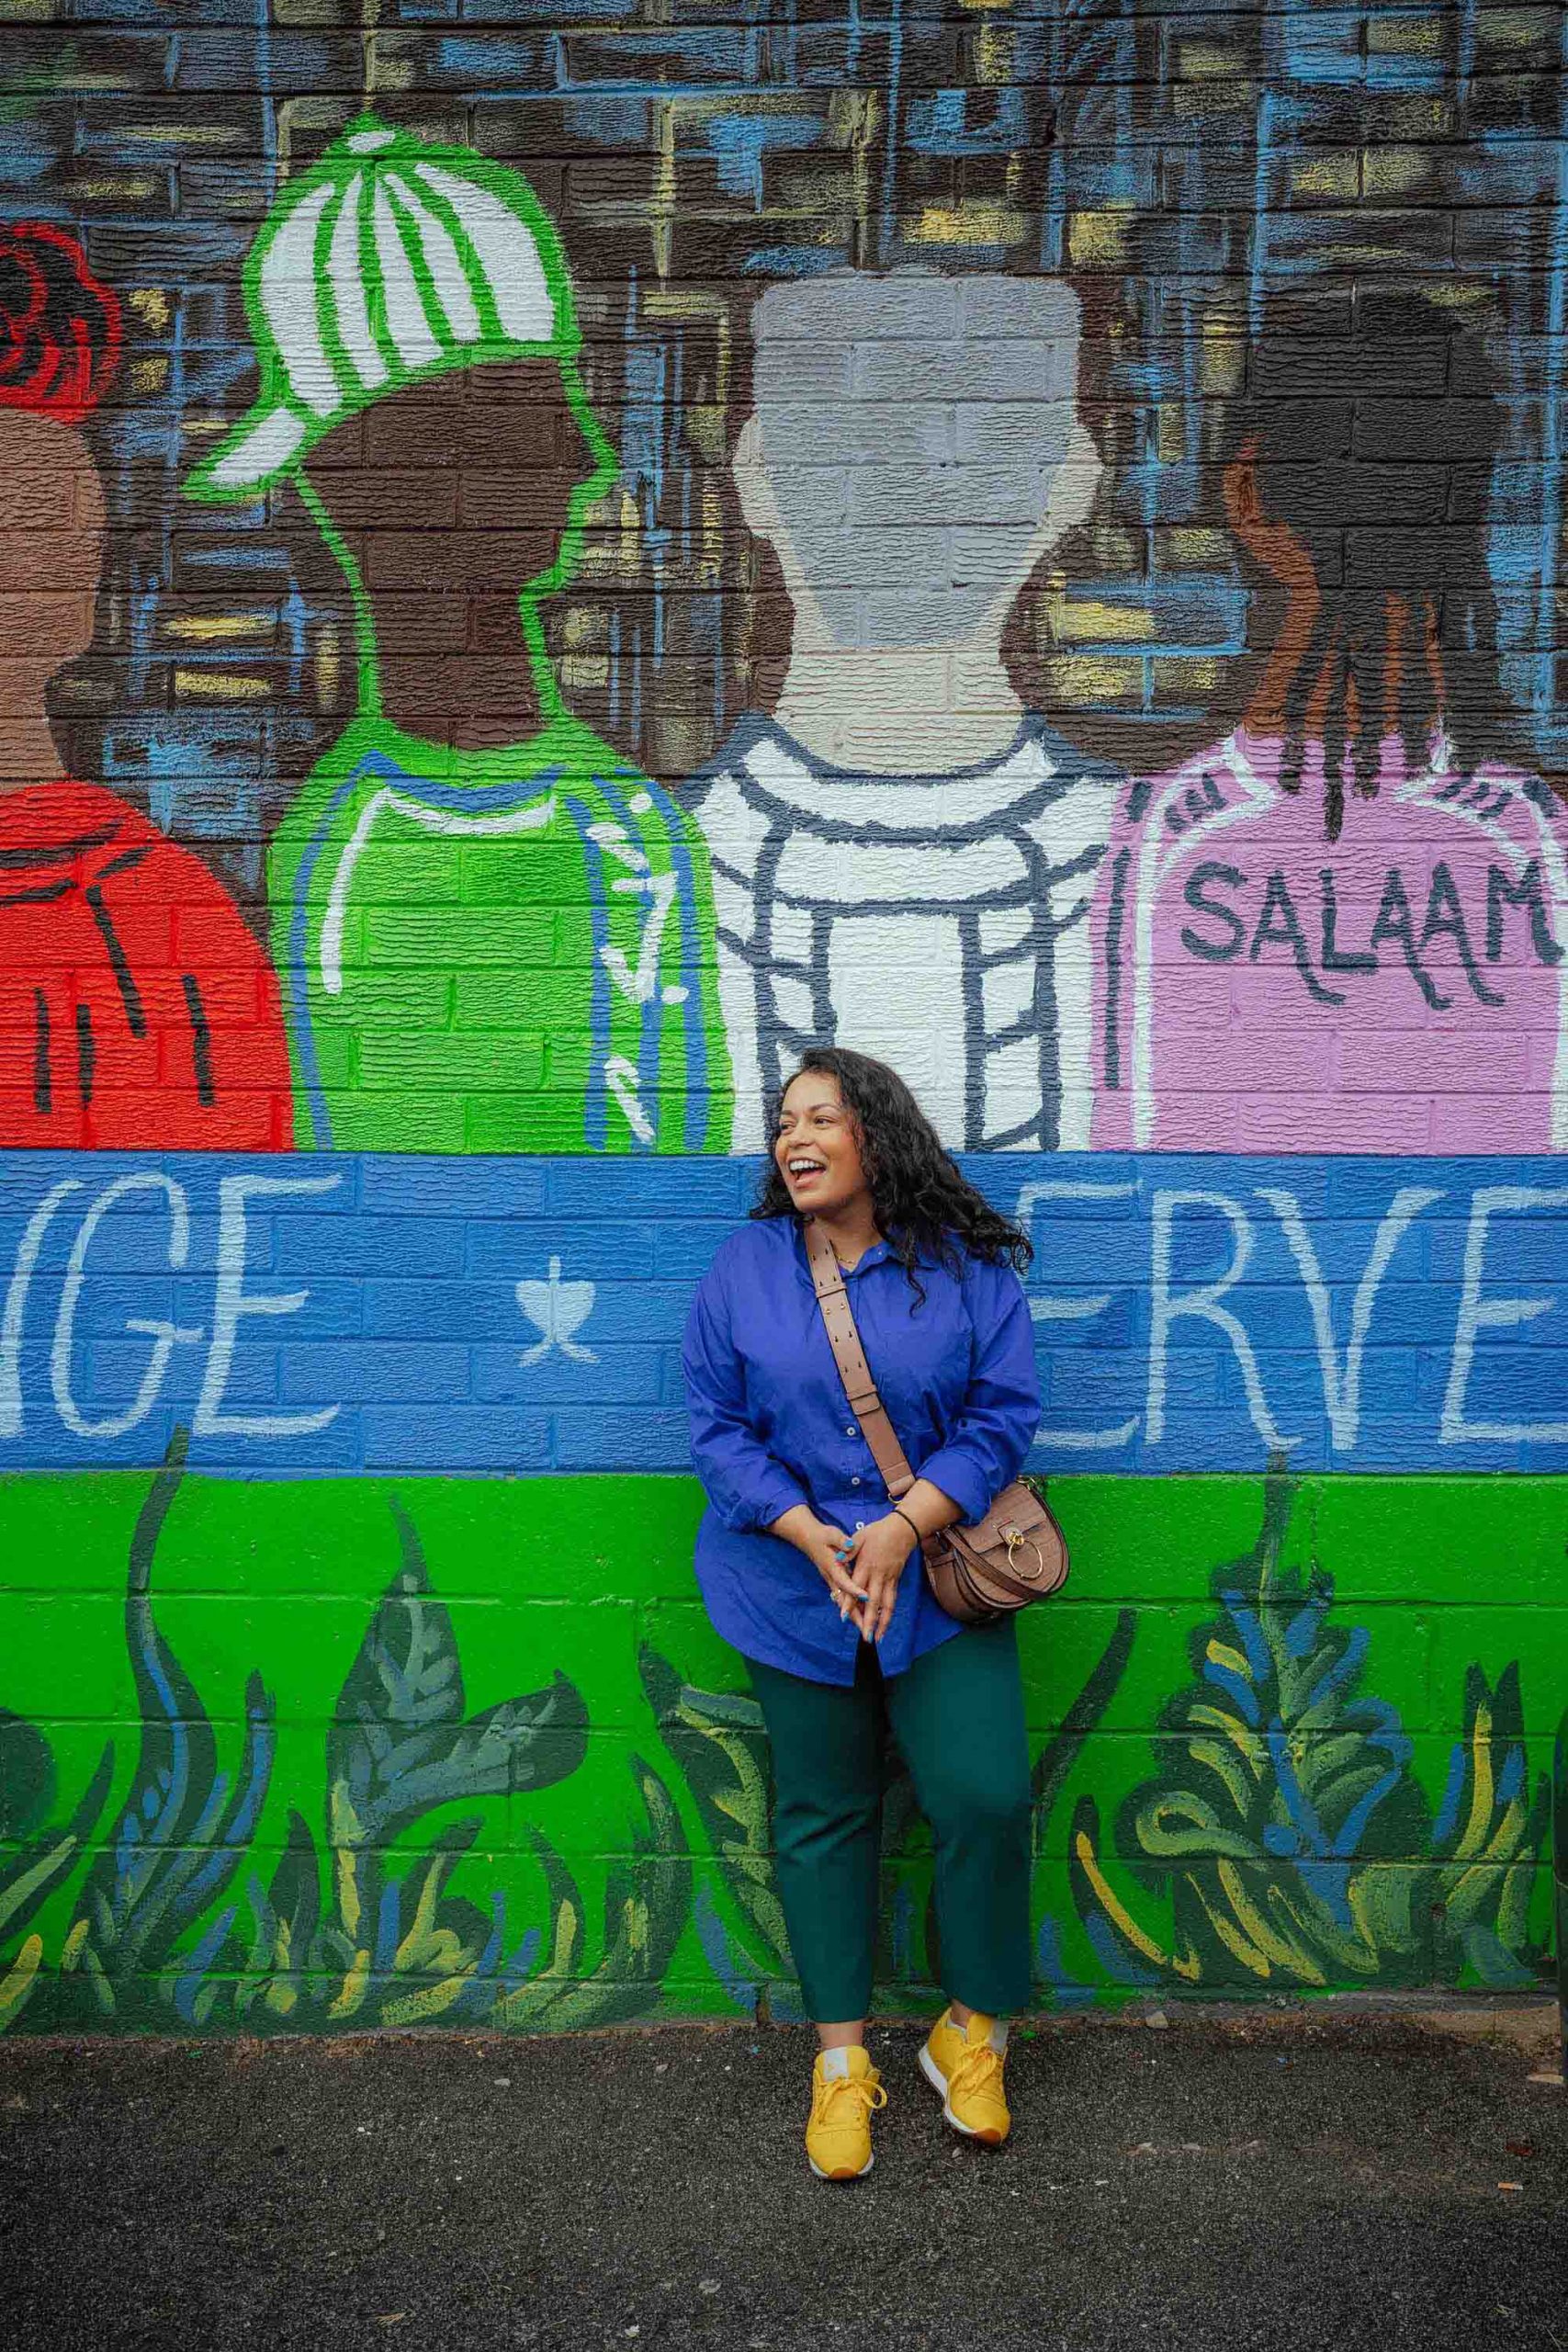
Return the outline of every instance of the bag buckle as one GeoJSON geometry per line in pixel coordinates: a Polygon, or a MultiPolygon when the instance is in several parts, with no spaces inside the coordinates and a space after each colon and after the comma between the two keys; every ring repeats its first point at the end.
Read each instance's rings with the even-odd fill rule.
{"type": "Polygon", "coordinates": [[[1028,1581],[1038,1580],[1044,1572],[1045,1563],[1039,1546],[1022,1533],[1021,1530],[1015,1525],[1005,1528],[1001,1531],[1006,1545],[1008,1569],[1028,1581]],[[1032,1570],[1018,1564],[1016,1555],[1025,1546],[1034,1554],[1036,1565],[1032,1570]]]}

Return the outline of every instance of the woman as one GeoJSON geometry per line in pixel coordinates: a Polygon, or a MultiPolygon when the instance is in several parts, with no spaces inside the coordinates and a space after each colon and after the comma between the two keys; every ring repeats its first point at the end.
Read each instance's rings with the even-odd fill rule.
{"type": "Polygon", "coordinates": [[[921,2065],[958,2132],[995,2144],[1006,2137],[1005,2018],[1028,2000],[1029,1759],[1014,1624],[964,1629],[939,1608],[921,1574],[919,1540],[953,1523],[977,1521],[1021,1467],[1040,1418],[1031,1322],[1017,1271],[1032,1255],[1026,1237],[964,1182],[902,1080],[885,1065],[848,1050],[812,1049],[784,1089],[774,1121],[773,1163],[750,1226],[727,1239],[697,1291],[683,1347],[694,1462],[710,1504],[696,1542],[696,1572],[715,1628],[746,1657],[773,1751],[777,1874],[795,1965],[818,2039],[806,2151],[818,2177],[853,2179],[871,2168],[870,2115],[886,2098],[863,2046],[875,1940],[883,1721],[889,1722],[935,1834],[937,1914],[947,2007],[921,2052],[921,2065]],[[895,1507],[847,1400],[823,1325],[801,1235],[811,1218],[833,1242],[872,1374],[918,1478],[895,1507]]]}
{"type": "Polygon", "coordinates": [[[114,791],[70,773],[58,742],[48,695],[57,671],[88,650],[107,531],[105,490],[90,434],[119,365],[124,332],[118,298],[93,275],[80,243],[51,223],[0,223],[0,600],[6,614],[6,701],[0,720],[0,1148],[282,1150],[291,1143],[290,1083],[277,986],[266,956],[209,865],[114,791]]]}
{"type": "Polygon", "coordinates": [[[1118,812],[1096,902],[1096,1148],[1530,1154],[1568,1148],[1568,814],[1549,786],[1517,764],[1528,752],[1506,691],[1488,551],[1505,413],[1463,303],[1378,286],[1335,303],[1327,288],[1303,319],[1296,288],[1265,317],[1252,390],[1224,477],[1225,507],[1255,601],[1250,636],[1261,657],[1239,728],[1176,771],[1130,787],[1118,812]]]}

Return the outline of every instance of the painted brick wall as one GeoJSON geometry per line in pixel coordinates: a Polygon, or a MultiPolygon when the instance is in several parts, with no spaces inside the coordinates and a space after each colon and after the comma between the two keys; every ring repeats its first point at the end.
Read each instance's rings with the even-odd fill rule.
{"type": "MultiPolygon", "coordinates": [[[[1538,1981],[1546,1964],[1546,1750],[1568,1683],[1562,1481],[1568,1445],[1568,840],[1561,707],[1567,10],[1092,6],[548,6],[535,0],[0,0],[0,2025],[313,2030],[428,2021],[536,2027],[793,2005],[768,1853],[766,1758],[742,1672],[696,1604],[677,1351],[691,1285],[753,1193],[768,1092],[804,1040],[834,1035],[897,1062],[981,1188],[1032,1227],[1044,1471],[1076,1553],[1070,1595],[1027,1622],[1041,2001],[1538,1981]]],[[[883,1999],[919,2007],[934,1982],[926,1838],[902,1781],[888,1798],[883,1999]]]]}

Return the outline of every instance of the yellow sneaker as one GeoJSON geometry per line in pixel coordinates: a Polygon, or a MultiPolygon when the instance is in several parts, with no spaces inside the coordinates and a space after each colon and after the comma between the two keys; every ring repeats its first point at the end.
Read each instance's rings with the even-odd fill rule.
{"type": "Polygon", "coordinates": [[[858,2179],[873,2167],[870,2114],[886,2105],[886,2094],[864,2048],[853,2046],[818,2054],[814,2068],[812,2107],[806,2134],[806,2150],[814,2174],[819,2178],[838,2180],[858,2179]]]}
{"type": "Polygon", "coordinates": [[[966,2031],[954,2023],[950,2008],[938,2019],[919,2056],[923,2074],[942,2098],[944,2119],[959,2132],[995,2146],[1006,2139],[1011,2124],[1003,2083],[1007,2028],[981,2013],[972,2012],[966,2031]]]}

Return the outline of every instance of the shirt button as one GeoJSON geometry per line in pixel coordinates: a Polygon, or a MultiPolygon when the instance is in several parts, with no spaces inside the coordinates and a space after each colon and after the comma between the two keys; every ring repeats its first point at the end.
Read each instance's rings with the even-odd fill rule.
{"type": "Polygon", "coordinates": [[[856,1428],[852,1425],[848,1425],[845,1430],[845,1435],[852,1438],[856,1435],[856,1428]]]}
{"type": "Polygon", "coordinates": [[[863,1481],[858,1476],[852,1478],[852,1487],[857,1488],[861,1487],[863,1481]]]}

